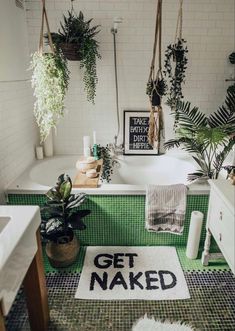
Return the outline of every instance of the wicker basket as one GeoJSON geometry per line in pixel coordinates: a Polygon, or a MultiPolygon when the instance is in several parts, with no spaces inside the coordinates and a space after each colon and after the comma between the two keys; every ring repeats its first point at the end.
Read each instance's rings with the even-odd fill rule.
{"type": "Polygon", "coordinates": [[[59,45],[63,53],[66,58],[67,59],[71,61],[79,61],[83,59],[83,55],[81,50],[80,45],[71,43],[60,43],[59,45]]]}
{"type": "Polygon", "coordinates": [[[75,234],[70,242],[66,243],[59,243],[51,242],[51,241],[46,244],[46,253],[48,257],[50,263],[52,267],[58,268],[62,267],[66,267],[74,263],[77,257],[79,250],[80,246],[76,236],[75,234]]]}

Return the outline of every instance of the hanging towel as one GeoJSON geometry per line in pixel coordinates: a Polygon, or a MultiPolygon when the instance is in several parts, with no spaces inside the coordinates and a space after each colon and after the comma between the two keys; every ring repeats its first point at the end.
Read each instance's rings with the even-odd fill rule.
{"type": "Polygon", "coordinates": [[[146,220],[145,227],[148,231],[163,232],[168,232],[176,234],[182,235],[184,226],[185,213],[186,209],[186,197],[187,187],[182,184],[178,184],[174,185],[148,185],[146,191],[146,220]]]}

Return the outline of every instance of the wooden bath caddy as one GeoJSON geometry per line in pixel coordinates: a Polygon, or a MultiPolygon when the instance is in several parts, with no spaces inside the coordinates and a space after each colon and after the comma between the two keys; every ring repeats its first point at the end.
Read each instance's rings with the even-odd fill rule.
{"type": "Polygon", "coordinates": [[[79,170],[73,182],[73,188],[96,188],[98,187],[98,183],[102,172],[103,159],[99,159],[101,160],[97,160],[97,165],[96,170],[98,174],[97,173],[97,177],[93,178],[88,178],[85,174],[80,171],[79,170]]]}

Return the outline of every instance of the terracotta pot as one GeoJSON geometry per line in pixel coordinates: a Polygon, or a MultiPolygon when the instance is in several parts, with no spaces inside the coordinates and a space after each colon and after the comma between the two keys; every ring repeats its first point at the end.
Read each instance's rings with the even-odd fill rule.
{"type": "Polygon", "coordinates": [[[70,242],[66,243],[62,243],[48,242],[46,245],[46,253],[48,257],[49,261],[52,266],[52,267],[59,268],[65,267],[69,266],[74,263],[78,255],[80,246],[76,236],[75,234],[70,242]]]}
{"type": "Polygon", "coordinates": [[[83,59],[83,55],[80,48],[80,45],[76,44],[68,43],[60,43],[59,45],[64,55],[68,60],[73,61],[79,61],[83,59]]]}

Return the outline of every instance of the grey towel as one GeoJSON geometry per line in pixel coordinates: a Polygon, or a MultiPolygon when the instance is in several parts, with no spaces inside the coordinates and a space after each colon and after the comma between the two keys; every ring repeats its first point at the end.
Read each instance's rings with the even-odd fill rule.
{"type": "Polygon", "coordinates": [[[178,184],[174,185],[148,185],[146,191],[146,219],[145,228],[150,231],[163,232],[169,232],[182,235],[183,231],[186,207],[186,197],[187,187],[182,184],[178,184]]]}

